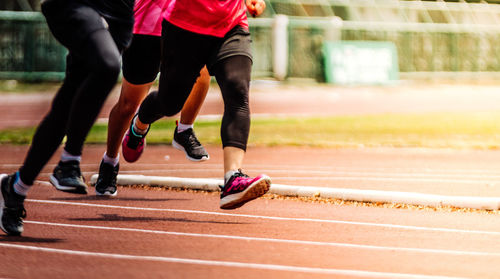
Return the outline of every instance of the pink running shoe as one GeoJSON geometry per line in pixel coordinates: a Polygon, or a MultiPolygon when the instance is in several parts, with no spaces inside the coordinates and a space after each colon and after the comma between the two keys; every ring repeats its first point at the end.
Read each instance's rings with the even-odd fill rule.
{"type": "Polygon", "coordinates": [[[133,129],[133,125],[136,115],[133,119],[129,128],[122,142],[122,151],[124,159],[128,162],[132,163],[138,160],[142,154],[146,146],[146,142],[145,138],[150,129],[143,135],[139,135],[135,133],[133,129]]]}
{"type": "Polygon", "coordinates": [[[262,174],[254,178],[250,178],[240,170],[234,174],[227,182],[222,189],[220,204],[220,209],[236,209],[248,202],[264,195],[270,189],[271,179],[266,175],[262,174]]]}

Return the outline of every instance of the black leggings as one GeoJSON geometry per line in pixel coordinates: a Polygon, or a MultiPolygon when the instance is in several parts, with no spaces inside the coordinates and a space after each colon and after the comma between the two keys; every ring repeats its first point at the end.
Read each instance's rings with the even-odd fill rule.
{"type": "MultiPolygon", "coordinates": [[[[221,138],[223,147],[230,146],[246,150],[250,126],[249,93],[249,86],[252,61],[246,56],[231,56],[218,63],[214,70],[214,74],[220,87],[224,103],[224,111],[221,128],[221,138]]],[[[139,118],[141,122],[148,124],[152,123],[164,116],[172,116],[180,112],[187,98],[196,78],[187,79],[187,85],[176,87],[180,77],[176,75],[168,76],[162,74],[160,78],[160,83],[161,89],[158,91],[154,91],[148,95],[141,105],[139,111],[139,118]],[[169,82],[168,79],[176,79],[176,82],[169,82]],[[164,83],[173,84],[172,88],[164,83]],[[161,86],[163,81],[165,86],[161,86]],[[179,92],[179,94],[172,93],[179,92]]]]}
{"type": "Polygon", "coordinates": [[[85,139],[97,117],[106,98],[116,83],[120,70],[120,52],[111,35],[107,29],[100,29],[88,35],[76,50],[68,46],[69,52],[67,59],[66,77],[61,87],[55,96],[50,110],[38,127],[33,138],[32,143],[20,172],[20,176],[23,182],[31,185],[42,169],[57,149],[66,135],[67,141],[64,149],[72,155],[81,155],[85,139]]]}
{"type": "Polygon", "coordinates": [[[250,39],[249,34],[237,29],[223,38],[219,38],[201,35],[186,31],[166,23],[163,27],[162,34],[163,46],[159,90],[148,95],[139,108],[139,120],[144,123],[150,124],[164,116],[172,116],[180,112],[202,68],[206,64],[211,74],[215,76],[220,87],[224,103],[224,111],[221,128],[221,136],[223,147],[231,146],[246,150],[250,125],[249,96],[249,89],[252,61],[248,52],[250,39]]]}

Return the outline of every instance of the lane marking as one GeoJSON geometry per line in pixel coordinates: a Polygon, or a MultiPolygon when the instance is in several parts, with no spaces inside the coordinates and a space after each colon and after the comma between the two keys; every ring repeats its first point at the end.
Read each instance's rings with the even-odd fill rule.
{"type": "Polygon", "coordinates": [[[98,257],[125,260],[151,261],[184,264],[188,264],[225,267],[266,270],[283,271],[307,273],[354,276],[358,276],[370,278],[407,278],[440,279],[465,278],[463,277],[456,277],[428,275],[401,273],[394,273],[371,271],[352,270],[342,269],[320,268],[280,265],[237,262],[195,259],[153,256],[146,256],[119,254],[111,253],[91,252],[76,250],[61,249],[14,244],[0,243],[0,247],[19,249],[31,251],[63,254],[68,255],[98,257]]]}
{"type": "MultiPolygon", "coordinates": [[[[499,183],[500,175],[490,174],[486,175],[481,173],[475,174],[467,174],[463,172],[457,173],[427,173],[423,172],[411,173],[396,173],[378,172],[354,171],[306,170],[293,170],[293,173],[299,174],[320,175],[324,176],[289,176],[281,177],[272,174],[290,173],[290,170],[264,168],[261,166],[257,166],[261,169],[252,169],[252,171],[259,172],[267,172],[274,180],[289,181],[305,180],[328,181],[365,181],[388,182],[400,182],[419,183],[423,182],[438,183],[469,184],[476,185],[480,184],[495,185],[499,183]]],[[[210,165],[206,165],[202,168],[197,168],[193,169],[193,166],[182,164],[174,164],[170,166],[185,166],[190,168],[188,169],[151,169],[136,171],[138,170],[122,170],[121,174],[148,173],[180,173],[199,172],[212,173],[220,170],[220,166],[212,165],[214,168],[206,168],[210,165]]],[[[95,174],[95,171],[81,172],[85,175],[90,175],[95,174]]],[[[159,164],[149,164],[139,165],[138,163],[137,167],[150,165],[157,166],[159,164]]],[[[46,176],[52,173],[41,173],[40,176],[46,176]]]]}
{"type": "MultiPolygon", "coordinates": [[[[414,174],[417,175],[452,175],[456,174],[461,176],[466,175],[478,176],[489,175],[492,177],[500,177],[500,172],[495,169],[443,169],[415,167],[416,168],[388,167],[373,167],[369,166],[365,167],[349,167],[337,166],[333,167],[317,166],[287,165],[280,164],[279,166],[273,165],[251,164],[245,164],[245,167],[253,170],[256,169],[267,171],[288,171],[293,170],[293,172],[303,171],[304,172],[316,171],[335,172],[353,172],[363,174],[368,172],[373,173],[380,173],[384,174],[390,171],[399,176],[402,172],[406,172],[410,175],[414,174]]],[[[195,168],[202,170],[210,168],[213,170],[220,171],[221,165],[219,164],[212,164],[203,162],[205,163],[195,165],[197,164],[168,163],[169,168],[183,168],[183,170],[187,170],[195,168]]],[[[149,169],[166,165],[163,163],[134,163],[135,168],[139,168],[143,167],[149,169]]],[[[19,168],[22,164],[0,164],[0,167],[5,168],[19,168]]],[[[81,168],[92,167],[98,168],[98,164],[81,164],[81,168]]],[[[56,166],[56,164],[46,164],[47,167],[52,168],[56,166]]]]}
{"type": "Polygon", "coordinates": [[[135,207],[110,205],[62,201],[27,199],[25,201],[29,202],[62,205],[79,206],[103,208],[148,211],[170,212],[177,213],[198,214],[220,216],[236,217],[256,219],[283,221],[298,221],[307,222],[326,223],[346,225],[352,225],[387,228],[408,230],[427,231],[437,232],[458,233],[472,234],[485,235],[500,236],[500,232],[494,231],[469,230],[446,228],[439,228],[423,227],[407,225],[388,224],[352,221],[347,221],[323,219],[301,218],[282,217],[272,216],[265,216],[245,214],[238,214],[195,210],[153,208],[135,207]]]}
{"type": "Polygon", "coordinates": [[[223,239],[240,240],[251,241],[270,242],[292,244],[318,246],[327,246],[339,248],[349,248],[370,250],[383,251],[411,252],[420,253],[427,253],[458,256],[485,256],[496,257],[500,256],[500,253],[496,252],[461,251],[457,250],[437,249],[415,248],[388,246],[382,246],[358,244],[354,244],[333,242],[326,242],[302,240],[267,238],[227,235],[207,234],[165,231],[130,228],[84,225],[57,223],[37,221],[25,221],[25,223],[29,224],[76,228],[120,231],[144,233],[159,234],[189,237],[210,238],[223,239]]]}

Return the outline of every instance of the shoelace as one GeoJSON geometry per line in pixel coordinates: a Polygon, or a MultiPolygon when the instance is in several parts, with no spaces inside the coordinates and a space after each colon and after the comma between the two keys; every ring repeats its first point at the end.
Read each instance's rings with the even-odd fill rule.
{"type": "Polygon", "coordinates": [[[141,145],[143,144],[143,140],[142,142],[143,137],[139,137],[134,134],[131,132],[130,131],[129,138],[127,144],[128,147],[132,149],[136,149],[141,145]]]}
{"type": "Polygon", "coordinates": [[[109,168],[109,170],[104,171],[102,176],[99,177],[101,178],[105,185],[116,184],[112,182],[116,182],[116,176],[114,175],[115,169],[114,171],[114,167],[109,165],[110,166],[104,166],[105,168],[109,168]]]}
{"type": "Polygon", "coordinates": [[[61,168],[63,172],[69,174],[66,176],[71,177],[81,177],[81,172],[79,168],[75,166],[71,165],[67,165],[69,166],[62,166],[61,168]]]}
{"type": "MultiPolygon", "coordinates": [[[[248,178],[249,176],[243,173],[241,169],[238,169],[238,172],[235,173],[231,176],[235,178],[237,177],[241,177],[248,178]]],[[[225,187],[225,185],[219,185],[219,187],[222,193],[224,191],[225,187]]]]}
{"type": "Polygon", "coordinates": [[[115,176],[111,174],[107,174],[102,177],[102,181],[107,185],[109,186],[110,184],[114,184],[113,182],[117,181],[116,180],[115,176]]]}
{"type": "Polygon", "coordinates": [[[245,182],[238,181],[236,185],[234,185],[234,181],[238,179],[239,178],[249,178],[249,176],[241,172],[241,170],[240,169],[237,173],[233,174],[232,179],[232,187],[229,188],[228,191],[232,191],[236,190],[236,191],[244,189],[244,188],[241,187],[246,187],[245,182]]]}
{"type": "Polygon", "coordinates": [[[196,147],[201,146],[201,144],[195,136],[194,134],[190,134],[188,138],[188,141],[191,146],[195,146],[196,147]]]}
{"type": "Polygon", "coordinates": [[[233,177],[243,177],[248,178],[249,176],[245,174],[240,170],[242,169],[239,169],[238,172],[235,173],[234,172],[233,177]]]}

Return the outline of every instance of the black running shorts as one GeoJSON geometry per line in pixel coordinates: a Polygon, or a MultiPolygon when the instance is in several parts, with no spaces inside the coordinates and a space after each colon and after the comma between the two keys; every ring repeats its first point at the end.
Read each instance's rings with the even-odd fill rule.
{"type": "Polygon", "coordinates": [[[159,70],[161,59],[161,36],[134,34],[131,45],[123,54],[122,63],[123,76],[130,83],[138,85],[153,82],[156,78],[159,70]]]}
{"type": "Polygon", "coordinates": [[[222,43],[214,60],[210,59],[207,64],[207,68],[213,76],[213,68],[217,63],[226,58],[239,55],[246,56],[252,60],[253,60],[252,56],[251,45],[252,41],[249,31],[240,26],[236,26],[225,35],[221,42],[222,43]]]}

